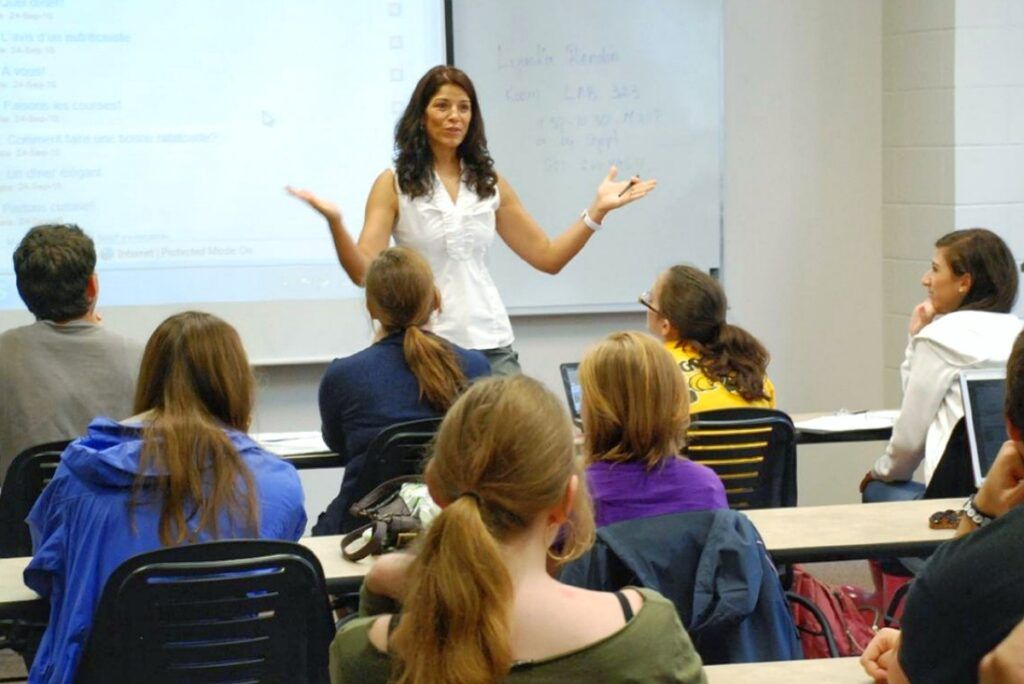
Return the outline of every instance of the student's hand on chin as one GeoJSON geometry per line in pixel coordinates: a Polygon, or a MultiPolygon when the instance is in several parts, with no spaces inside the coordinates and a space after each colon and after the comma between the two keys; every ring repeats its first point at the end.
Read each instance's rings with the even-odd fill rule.
{"type": "Polygon", "coordinates": [[[916,335],[921,329],[927,325],[934,319],[936,312],[933,304],[930,299],[926,299],[915,307],[912,313],[909,326],[909,334],[912,336],[916,335]]]}
{"type": "Polygon", "coordinates": [[[1024,447],[1021,443],[1007,440],[1002,446],[975,498],[975,504],[982,512],[995,517],[999,517],[1024,501],[1024,447]]]}

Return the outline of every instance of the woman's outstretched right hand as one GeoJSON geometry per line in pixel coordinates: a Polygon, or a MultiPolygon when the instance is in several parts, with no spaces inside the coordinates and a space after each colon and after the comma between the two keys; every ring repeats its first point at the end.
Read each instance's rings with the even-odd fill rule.
{"type": "Polygon", "coordinates": [[[330,223],[341,223],[342,218],[340,210],[334,203],[319,197],[309,190],[286,186],[285,189],[289,194],[303,201],[320,214],[330,223]]]}

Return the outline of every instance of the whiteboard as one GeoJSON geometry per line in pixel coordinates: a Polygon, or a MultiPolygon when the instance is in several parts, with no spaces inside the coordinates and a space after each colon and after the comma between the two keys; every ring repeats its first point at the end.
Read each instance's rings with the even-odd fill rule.
{"type": "Polygon", "coordinates": [[[451,60],[473,78],[485,122],[489,146],[497,169],[512,185],[529,211],[550,236],[560,234],[590,203],[597,185],[612,164],[618,165],[622,179],[634,174],[658,179],[658,188],[644,200],[613,212],[579,255],[555,277],[533,270],[498,240],[491,250],[489,267],[510,313],[557,313],[622,310],[635,307],[638,293],[649,288],[658,272],[673,264],[686,261],[706,270],[720,267],[722,246],[723,84],[723,13],[721,0],[591,0],[585,3],[542,0],[453,0],[451,4],[451,60]]]}

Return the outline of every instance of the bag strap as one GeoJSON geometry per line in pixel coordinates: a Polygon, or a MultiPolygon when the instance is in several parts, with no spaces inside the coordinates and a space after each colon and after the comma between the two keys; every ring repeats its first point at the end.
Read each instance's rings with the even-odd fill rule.
{"type": "Polygon", "coordinates": [[[409,483],[422,483],[423,479],[422,475],[407,475],[386,480],[350,506],[349,513],[355,516],[359,516],[364,515],[364,512],[378,503],[383,499],[400,490],[402,484],[409,483]]]}
{"type": "Polygon", "coordinates": [[[382,521],[372,521],[355,529],[344,536],[341,541],[341,549],[343,557],[347,560],[357,562],[370,555],[380,554],[387,532],[387,524],[382,521]],[[349,547],[355,542],[359,541],[364,532],[372,529],[371,538],[367,543],[353,552],[349,552],[349,547]]]}

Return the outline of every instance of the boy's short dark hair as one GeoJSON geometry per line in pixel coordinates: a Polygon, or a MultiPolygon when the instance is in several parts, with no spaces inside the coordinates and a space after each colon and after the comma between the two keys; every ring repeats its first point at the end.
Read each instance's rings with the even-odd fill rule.
{"type": "Polygon", "coordinates": [[[90,303],[86,295],[87,281],[95,271],[96,255],[93,240],[74,224],[46,224],[31,228],[14,252],[13,259],[18,292],[29,310],[36,318],[61,322],[82,317],[89,311],[90,303]]]}
{"type": "Polygon", "coordinates": [[[1024,331],[1017,338],[1007,364],[1005,403],[1005,410],[1006,416],[1010,423],[1019,430],[1024,431],[1024,331]]]}

